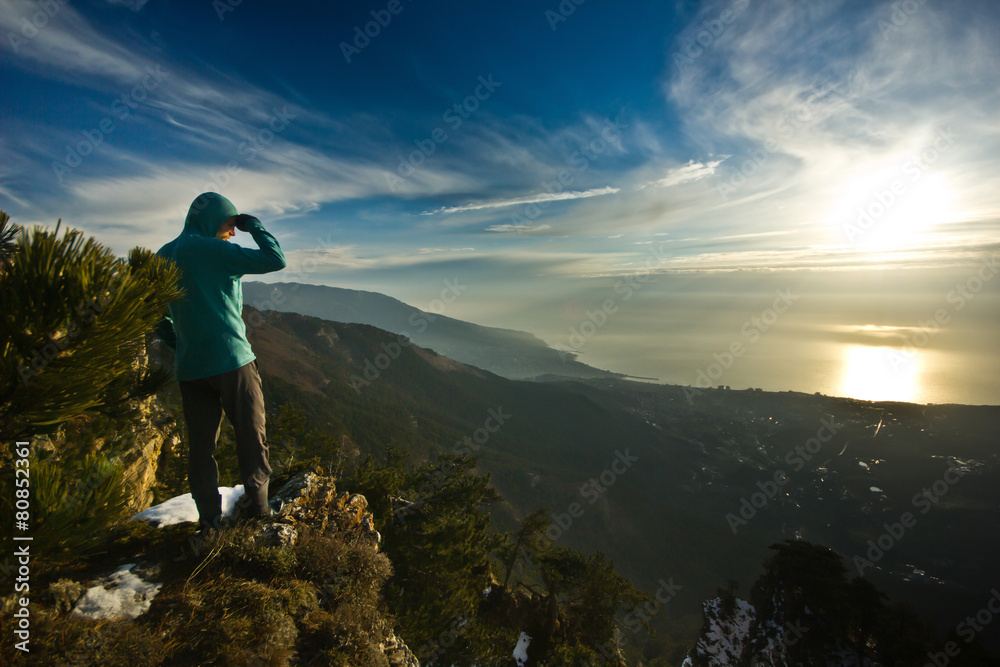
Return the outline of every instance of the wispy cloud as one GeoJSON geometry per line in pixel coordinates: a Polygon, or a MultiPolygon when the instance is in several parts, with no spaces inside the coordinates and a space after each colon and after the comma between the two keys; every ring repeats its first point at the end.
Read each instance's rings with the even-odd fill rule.
{"type": "MultiPolygon", "coordinates": [[[[959,2],[945,10],[928,3],[889,33],[878,26],[892,23],[895,4],[880,1],[862,8],[855,3],[830,2],[817,5],[756,3],[683,70],[671,69],[664,79],[668,100],[680,111],[688,136],[707,153],[729,154],[710,179],[717,195],[700,203],[706,227],[741,243],[734,225],[727,234],[722,212],[739,210],[739,227],[764,231],[782,227],[794,231],[799,244],[851,245],[844,229],[895,180],[906,186],[891,210],[875,225],[894,230],[887,246],[919,241],[928,248],[939,243],[949,224],[979,217],[979,241],[995,233],[995,222],[986,222],[1000,214],[993,195],[1000,183],[995,167],[971,174],[971,165],[993,163],[1000,149],[1000,128],[990,119],[1000,102],[997,72],[1000,62],[993,29],[996,20],[981,21],[980,4],[959,2]],[[936,135],[949,128],[962,138],[944,152],[933,149],[936,135]]],[[[726,2],[705,3],[708,14],[725,8],[726,2]]]]}
{"type": "Polygon", "coordinates": [[[125,82],[141,78],[146,59],[136,60],[128,49],[102,35],[70,5],[54,2],[52,16],[45,14],[46,20],[40,28],[31,23],[31,17],[41,10],[38,4],[29,0],[1,0],[0,5],[0,29],[7,36],[0,46],[13,51],[16,56],[28,59],[44,67],[46,76],[53,76],[60,72],[99,76],[125,82]],[[25,25],[32,27],[31,31],[24,30],[25,25]]]}
{"type": "Polygon", "coordinates": [[[717,168],[726,158],[707,162],[691,161],[683,166],[672,169],[661,179],[640,184],[636,189],[643,189],[649,187],[657,187],[662,188],[669,187],[692,181],[696,181],[714,174],[717,168]]]}
{"type": "MultiPolygon", "coordinates": [[[[708,273],[717,272],[769,272],[782,270],[811,271],[854,271],[874,269],[930,269],[950,267],[967,267],[995,255],[997,245],[975,243],[933,248],[915,247],[877,252],[869,252],[834,246],[794,247],[783,248],[688,252],[681,249],[675,252],[665,251],[666,256],[657,261],[656,271],[665,273],[680,272],[708,273]]],[[[593,275],[613,275],[628,271],[618,270],[593,275]]]]}
{"type": "Polygon", "coordinates": [[[498,224],[487,227],[486,231],[501,233],[505,233],[528,234],[542,232],[551,229],[551,226],[547,224],[534,225],[522,224],[498,224]]]}
{"type": "MultiPolygon", "coordinates": [[[[25,125],[2,139],[6,163],[0,167],[0,185],[12,201],[23,203],[20,217],[50,225],[60,215],[122,253],[137,242],[154,248],[176,233],[188,205],[201,191],[215,190],[231,198],[241,209],[279,217],[307,214],[329,204],[378,196],[400,198],[482,190],[482,180],[450,165],[428,165],[400,184],[391,182],[385,171],[386,130],[380,118],[360,116],[347,121],[287,103],[280,95],[218,69],[193,69],[175,54],[140,39],[123,42],[99,30],[71,5],[57,4],[59,11],[17,49],[16,62],[52,79],[69,81],[90,91],[91,106],[115,127],[58,185],[49,164],[63,156],[67,144],[77,145],[84,130],[95,136],[95,125],[41,127],[22,117],[16,122],[25,125]],[[141,101],[125,120],[113,113],[112,101],[133,90],[154,69],[161,77],[154,89],[141,89],[141,101]],[[35,189],[45,191],[45,197],[24,196],[14,186],[28,182],[28,173],[35,189]],[[129,143],[122,133],[139,126],[151,140],[129,143]],[[274,132],[275,113],[292,115],[286,127],[274,132]],[[158,144],[170,145],[170,156],[148,150],[158,144]]],[[[0,0],[0,28],[20,35],[21,19],[38,11],[37,4],[23,0],[0,0]]],[[[143,2],[128,2],[129,9],[141,10],[143,2]]],[[[3,39],[0,50],[12,48],[9,40],[3,39]]]]}
{"type": "Polygon", "coordinates": [[[444,253],[461,253],[474,252],[476,248],[468,247],[463,247],[459,248],[422,248],[418,249],[418,253],[422,255],[444,253]]]}
{"type": "Polygon", "coordinates": [[[604,187],[583,191],[579,191],[548,193],[543,193],[521,197],[474,203],[453,207],[444,207],[431,211],[426,211],[423,215],[447,214],[528,204],[579,199],[608,195],[620,192],[620,188],[610,187],[604,187]]]}
{"type": "MultiPolygon", "coordinates": [[[[212,174],[219,171],[215,166],[178,163],[158,164],[150,160],[139,162],[136,166],[141,175],[129,177],[78,179],[69,190],[77,224],[86,230],[100,235],[105,242],[120,250],[138,242],[155,248],[178,233],[189,205],[200,192],[213,189],[228,197],[242,210],[273,219],[298,216],[317,210],[325,204],[371,196],[386,191],[378,169],[356,165],[346,160],[325,156],[294,145],[282,146],[275,145],[267,161],[260,160],[225,180],[213,180],[212,174]]],[[[303,232],[303,243],[311,243],[310,234],[303,232]]]]}

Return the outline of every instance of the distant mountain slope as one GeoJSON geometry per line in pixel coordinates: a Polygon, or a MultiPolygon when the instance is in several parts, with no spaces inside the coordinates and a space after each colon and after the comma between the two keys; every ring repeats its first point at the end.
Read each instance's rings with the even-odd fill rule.
{"type": "Polygon", "coordinates": [[[244,303],[258,309],[298,313],[336,322],[368,324],[393,333],[406,335],[415,343],[458,361],[481,368],[511,379],[525,379],[547,374],[580,378],[619,377],[623,376],[591,367],[575,360],[574,355],[554,350],[532,334],[521,331],[483,326],[420,310],[403,302],[380,293],[297,283],[277,283],[243,282],[244,303]]]}
{"type": "MultiPolygon", "coordinates": [[[[398,346],[397,336],[372,326],[331,322],[292,313],[260,313],[247,306],[244,313],[271,407],[291,399],[309,412],[315,424],[349,439],[364,453],[382,455],[388,444],[403,448],[417,460],[448,451],[472,452],[509,504],[494,511],[494,519],[506,527],[540,507],[548,507],[556,522],[551,544],[607,553],[621,572],[651,592],[668,580],[683,587],[654,622],[663,633],[683,632],[689,648],[700,625],[701,604],[731,577],[747,585],[756,578],[770,543],[800,537],[835,549],[847,563],[895,599],[907,601],[948,628],[989,598],[1000,541],[1000,459],[995,448],[1000,429],[1000,407],[936,406],[868,402],[788,392],[705,390],[689,396],[684,388],[612,379],[529,382],[507,379],[415,346],[398,346]],[[900,538],[886,535],[907,511],[917,520],[900,538]]],[[[995,625],[984,630],[983,639],[999,635],[995,625]]]]}

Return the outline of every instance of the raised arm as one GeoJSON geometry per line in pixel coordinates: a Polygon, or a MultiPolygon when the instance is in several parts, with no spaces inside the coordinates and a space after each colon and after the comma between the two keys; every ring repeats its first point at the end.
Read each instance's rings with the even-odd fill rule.
{"type": "Polygon", "coordinates": [[[255,250],[228,243],[223,247],[223,263],[226,269],[234,275],[267,273],[283,269],[287,264],[285,257],[275,237],[266,230],[257,217],[245,216],[239,221],[236,227],[251,234],[259,249],[255,250]]]}

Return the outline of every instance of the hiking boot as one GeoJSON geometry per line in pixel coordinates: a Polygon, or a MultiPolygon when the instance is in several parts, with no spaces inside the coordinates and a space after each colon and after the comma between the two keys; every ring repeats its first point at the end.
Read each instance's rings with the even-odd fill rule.
{"type": "Polygon", "coordinates": [[[258,512],[255,508],[239,506],[239,504],[227,520],[234,524],[239,524],[251,522],[258,522],[266,520],[278,514],[270,504],[264,512],[258,512]]]}
{"type": "Polygon", "coordinates": [[[201,526],[196,536],[197,541],[203,546],[214,543],[218,538],[219,534],[223,528],[221,515],[216,515],[209,519],[200,521],[201,526]]]}

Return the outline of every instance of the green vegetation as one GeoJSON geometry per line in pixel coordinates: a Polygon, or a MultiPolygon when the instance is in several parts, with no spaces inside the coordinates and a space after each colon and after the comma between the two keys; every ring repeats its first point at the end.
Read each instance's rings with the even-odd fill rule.
{"type": "Polygon", "coordinates": [[[384,463],[368,456],[346,485],[367,495],[395,571],[386,588],[387,603],[400,622],[402,633],[421,660],[433,664],[499,664],[508,658],[521,630],[532,636],[531,653],[535,660],[557,660],[568,655],[597,659],[599,647],[612,642],[615,615],[646,599],[600,552],[587,556],[566,547],[557,547],[539,552],[526,548],[549,524],[541,511],[534,513],[509,535],[490,530],[489,507],[502,500],[485,475],[475,474],[475,457],[446,453],[433,462],[411,465],[403,451],[390,447],[384,463]],[[503,570],[503,584],[493,575],[494,567],[503,570]]]}
{"type": "MultiPolygon", "coordinates": [[[[94,431],[110,424],[121,426],[136,415],[137,399],[151,395],[169,379],[170,371],[145,364],[145,335],[159,321],[168,303],[179,297],[176,268],[143,248],[133,248],[126,259],[116,258],[112,251],[76,230],[48,231],[38,227],[26,233],[9,223],[8,216],[0,211],[0,433],[0,463],[5,471],[12,470],[12,444],[38,433],[52,433],[63,424],[91,424],[94,431]]],[[[53,558],[95,546],[95,530],[121,520],[132,492],[118,455],[133,443],[120,442],[97,448],[93,437],[82,442],[75,439],[50,440],[50,449],[33,452],[30,514],[35,546],[53,558]]],[[[5,473],[0,480],[0,509],[7,527],[13,516],[13,475],[5,473]]]]}
{"type": "Polygon", "coordinates": [[[10,223],[10,216],[0,209],[0,271],[6,270],[10,266],[14,252],[16,248],[16,240],[22,229],[17,225],[10,223]]]}
{"type": "Polygon", "coordinates": [[[169,303],[182,295],[175,285],[178,276],[176,267],[145,249],[134,247],[126,259],[116,258],[112,251],[77,230],[68,230],[60,237],[58,229],[51,232],[38,227],[20,235],[14,249],[4,248],[6,266],[0,276],[0,340],[4,341],[0,357],[0,429],[5,433],[4,448],[12,440],[55,429],[61,424],[95,410],[112,413],[133,399],[149,395],[164,385],[171,374],[163,369],[137,368],[137,362],[144,354],[144,335],[156,325],[169,303]]]}

